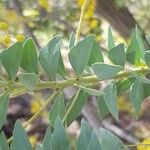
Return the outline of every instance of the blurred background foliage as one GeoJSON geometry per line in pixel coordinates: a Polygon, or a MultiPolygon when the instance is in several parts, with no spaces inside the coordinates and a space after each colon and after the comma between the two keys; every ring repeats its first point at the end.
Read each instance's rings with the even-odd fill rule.
{"type": "MultiPolygon", "coordinates": [[[[11,45],[17,41],[24,41],[26,38],[31,37],[33,38],[38,49],[42,46],[47,43],[52,36],[59,34],[63,36],[63,49],[67,49],[68,45],[67,40],[68,42],[71,32],[75,32],[78,25],[80,14],[81,8],[83,4],[84,0],[0,0],[0,48],[2,49],[7,47],[11,45]]],[[[148,50],[150,47],[147,40],[146,40],[145,36],[150,39],[150,0],[90,0],[84,17],[84,21],[82,25],[81,36],[82,37],[88,34],[95,34],[97,40],[103,48],[104,51],[107,43],[107,32],[110,25],[113,30],[114,36],[117,42],[128,42],[131,34],[136,24],[140,27],[143,40],[148,50]]],[[[124,128],[129,133],[133,134],[134,131],[135,136],[142,140],[147,139],[142,143],[149,143],[150,132],[149,118],[147,124],[147,117],[143,115],[146,111],[146,116],[150,117],[149,116],[150,111],[148,111],[150,105],[150,101],[146,102],[143,106],[140,121],[135,123],[134,126],[128,125],[133,122],[131,115],[132,109],[127,96],[120,95],[118,98],[118,107],[122,117],[121,116],[122,122],[118,125],[115,121],[114,124],[119,126],[119,128],[124,128]],[[146,118],[144,127],[143,125],[143,118],[146,118]]],[[[40,107],[43,103],[44,99],[42,94],[39,93],[32,97],[31,110],[31,114],[34,114],[40,107]]],[[[31,135],[31,141],[35,146],[36,140],[40,140],[39,136],[33,136],[34,131],[31,135]]],[[[45,118],[49,116],[48,115],[45,110],[41,117],[45,118]]],[[[150,150],[148,149],[139,146],[138,149],[141,150],[150,150]]],[[[64,51],[65,58],[66,52],[64,51]]],[[[78,130],[78,128],[74,130],[78,130]]]]}
{"type": "MultiPolygon", "coordinates": [[[[9,46],[12,42],[24,40],[25,37],[31,36],[37,39],[39,43],[45,44],[43,42],[45,42],[52,36],[56,34],[61,34],[64,38],[68,39],[71,32],[75,30],[77,26],[79,18],[81,8],[84,0],[25,0],[27,1],[19,0],[0,0],[0,42],[5,46],[9,46]]],[[[106,36],[107,27],[111,24],[113,28],[113,24],[108,22],[108,20],[97,11],[97,7],[101,8],[101,4],[98,6],[97,2],[102,0],[90,0],[86,12],[85,19],[82,30],[82,36],[91,33],[96,34],[96,39],[102,43],[106,40],[106,36]]],[[[150,14],[149,16],[150,8],[150,4],[149,0],[116,0],[112,2],[117,10],[122,8],[127,7],[130,12],[135,19],[137,24],[144,30],[144,33],[148,34],[150,30],[149,25],[150,27],[150,14]]],[[[116,31],[116,38],[121,41],[125,38],[119,35],[116,31]]],[[[127,20],[128,23],[128,17],[127,20]]]]}

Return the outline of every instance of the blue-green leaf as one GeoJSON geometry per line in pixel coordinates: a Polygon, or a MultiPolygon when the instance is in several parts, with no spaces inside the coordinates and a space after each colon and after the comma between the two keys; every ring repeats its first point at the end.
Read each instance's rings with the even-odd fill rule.
{"type": "Polygon", "coordinates": [[[55,80],[56,78],[56,76],[58,68],[59,61],[60,55],[61,38],[61,37],[62,36],[55,36],[52,40],[45,45],[40,51],[39,56],[39,61],[42,67],[47,74],[50,80],[55,80]]]}
{"type": "Polygon", "coordinates": [[[31,91],[34,90],[38,81],[38,75],[34,73],[22,73],[18,75],[20,82],[24,85],[26,89],[31,91]]]}
{"type": "Polygon", "coordinates": [[[137,25],[136,24],[135,31],[137,40],[139,45],[141,58],[144,59],[144,54],[146,50],[145,50],[143,42],[141,37],[140,32],[137,25]]]}
{"type": "Polygon", "coordinates": [[[0,135],[0,146],[2,150],[9,150],[9,146],[6,139],[4,132],[1,132],[0,135]]]}
{"type": "Polygon", "coordinates": [[[87,150],[88,144],[89,144],[92,132],[92,130],[87,122],[83,119],[81,123],[81,130],[77,143],[77,150],[87,150]]]}
{"type": "Polygon", "coordinates": [[[69,49],[70,49],[74,46],[75,42],[75,34],[76,33],[72,32],[69,40],[69,49]]]}
{"type": "Polygon", "coordinates": [[[23,46],[23,50],[22,57],[21,66],[25,71],[29,73],[33,73],[37,74],[38,72],[38,61],[37,57],[36,48],[34,42],[30,37],[29,39],[27,39],[23,46]]]}
{"type": "Polygon", "coordinates": [[[93,67],[94,74],[95,73],[98,78],[103,80],[110,79],[116,76],[118,72],[119,73],[121,70],[122,72],[124,68],[121,66],[116,65],[112,65],[101,63],[95,63],[95,65],[94,63],[92,67],[93,67]]]}
{"type": "Polygon", "coordinates": [[[116,65],[124,66],[125,64],[126,56],[124,47],[124,43],[123,45],[122,43],[112,48],[108,51],[108,57],[111,61],[113,63],[116,65]]]}
{"type": "Polygon", "coordinates": [[[1,62],[5,69],[8,75],[11,80],[15,80],[17,72],[18,72],[19,67],[21,63],[22,57],[22,43],[18,42],[16,43],[10,47],[5,50],[3,50],[0,54],[1,62]]]}
{"type": "Polygon", "coordinates": [[[77,75],[81,75],[83,72],[85,68],[86,67],[89,60],[92,49],[95,36],[93,35],[89,35],[91,36],[88,36],[78,43],[72,47],[69,53],[69,60],[73,68],[77,74],[77,75]]]}
{"type": "Polygon", "coordinates": [[[116,136],[107,130],[102,128],[100,129],[100,133],[99,138],[100,136],[102,150],[127,150],[127,149],[121,140],[116,136]]]}
{"type": "Polygon", "coordinates": [[[108,109],[113,116],[118,122],[119,118],[117,104],[117,95],[116,86],[115,85],[111,83],[112,84],[109,84],[106,88],[105,86],[104,93],[105,93],[104,98],[105,103],[108,109]]]}
{"type": "Polygon", "coordinates": [[[35,149],[36,150],[43,150],[43,148],[41,144],[39,143],[37,143],[35,149]]]}
{"type": "Polygon", "coordinates": [[[56,98],[54,104],[52,106],[51,110],[49,114],[49,120],[51,125],[54,126],[55,121],[58,116],[62,119],[64,115],[65,111],[65,108],[64,97],[63,93],[60,93],[56,98]]]}
{"type": "Polygon", "coordinates": [[[43,149],[41,150],[52,150],[51,145],[51,131],[49,126],[46,131],[46,133],[43,140],[42,145],[43,143],[43,149]]]}
{"type": "Polygon", "coordinates": [[[13,133],[13,139],[12,143],[11,147],[12,145],[12,150],[32,150],[32,147],[28,137],[24,129],[20,123],[19,121],[16,121],[13,133]]]}
{"type": "Polygon", "coordinates": [[[70,105],[69,109],[67,110],[65,111],[67,112],[69,110],[69,112],[66,117],[65,120],[65,125],[68,126],[76,119],[81,112],[81,111],[85,104],[89,95],[87,94],[89,93],[87,93],[82,90],[80,90],[76,95],[70,105]],[[72,106],[73,104],[73,108],[72,106]]]}
{"type": "Polygon", "coordinates": [[[3,92],[0,96],[0,130],[4,124],[6,120],[7,111],[9,100],[9,94],[7,92],[3,92]]]}
{"type": "Polygon", "coordinates": [[[140,80],[136,80],[132,85],[130,89],[130,95],[131,101],[134,107],[136,115],[137,117],[139,114],[141,109],[141,105],[143,100],[143,84],[140,80]]]}
{"type": "Polygon", "coordinates": [[[131,64],[136,65],[140,65],[140,61],[141,55],[140,49],[138,41],[136,37],[136,33],[134,32],[132,36],[130,44],[126,52],[126,56],[127,62],[128,60],[131,64]]]}
{"type": "Polygon", "coordinates": [[[101,147],[100,142],[98,136],[93,132],[95,131],[93,131],[88,145],[87,150],[93,150],[91,149],[96,150],[102,150],[101,147]]]}
{"type": "Polygon", "coordinates": [[[88,66],[90,66],[95,63],[98,62],[104,62],[103,57],[101,50],[101,49],[98,43],[94,40],[94,41],[91,53],[88,63],[88,66]]]}
{"type": "Polygon", "coordinates": [[[109,26],[108,33],[108,49],[110,49],[114,47],[115,45],[115,44],[112,33],[111,28],[109,26]]]}
{"type": "Polygon", "coordinates": [[[58,74],[62,76],[62,77],[66,77],[66,72],[64,64],[62,58],[61,53],[60,56],[58,65],[58,69],[57,70],[58,74]]]}
{"type": "Polygon", "coordinates": [[[55,122],[54,131],[52,135],[51,142],[52,150],[70,150],[70,148],[68,138],[66,134],[65,130],[63,126],[60,118],[58,117],[55,122]]]}
{"type": "Polygon", "coordinates": [[[84,91],[91,95],[95,96],[99,96],[104,94],[104,92],[102,91],[100,91],[93,89],[82,86],[79,86],[79,88],[80,88],[84,91]]]}
{"type": "Polygon", "coordinates": [[[150,68],[150,50],[146,51],[144,56],[146,65],[150,68]]]}
{"type": "Polygon", "coordinates": [[[110,112],[107,107],[104,99],[104,95],[102,95],[98,97],[97,102],[98,100],[98,104],[99,112],[100,116],[102,119],[106,117],[110,112]]]}

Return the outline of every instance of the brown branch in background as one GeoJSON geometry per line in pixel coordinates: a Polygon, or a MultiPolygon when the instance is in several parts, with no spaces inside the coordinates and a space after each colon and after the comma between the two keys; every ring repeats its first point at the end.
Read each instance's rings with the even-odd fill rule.
{"type": "MultiPolygon", "coordinates": [[[[129,12],[128,8],[124,7],[118,8],[116,7],[115,2],[114,0],[97,0],[96,11],[97,15],[100,16],[104,17],[112,26],[124,39],[128,39],[131,35],[132,31],[135,27],[136,23],[138,26],[138,24],[131,13],[129,12]]],[[[145,34],[143,30],[139,27],[141,34],[145,47],[147,50],[150,49],[150,46],[145,36],[145,34]]]]}

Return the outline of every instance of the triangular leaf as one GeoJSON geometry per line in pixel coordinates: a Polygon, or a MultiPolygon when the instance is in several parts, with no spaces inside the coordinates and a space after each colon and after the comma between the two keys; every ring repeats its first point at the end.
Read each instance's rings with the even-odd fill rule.
{"type": "Polygon", "coordinates": [[[144,56],[145,62],[150,69],[150,50],[149,50],[147,51],[146,51],[144,56]]]}
{"type": "Polygon", "coordinates": [[[80,88],[84,91],[91,95],[95,96],[99,96],[104,94],[104,92],[102,91],[100,91],[93,89],[81,86],[78,87],[80,88]]]}
{"type": "Polygon", "coordinates": [[[42,67],[47,74],[50,80],[55,80],[56,78],[56,76],[58,68],[59,61],[60,55],[61,38],[61,37],[62,36],[55,36],[52,40],[45,45],[40,51],[39,56],[39,61],[42,67]]]}
{"type": "Polygon", "coordinates": [[[9,150],[9,146],[6,139],[4,132],[1,132],[0,135],[0,146],[2,150],[9,150]]]}
{"type": "Polygon", "coordinates": [[[51,131],[49,126],[46,131],[46,133],[43,140],[42,145],[43,143],[43,149],[41,150],[52,150],[51,145],[51,131]]]}
{"type": "Polygon", "coordinates": [[[55,122],[55,121],[58,116],[62,119],[64,115],[65,111],[65,109],[64,96],[61,92],[56,98],[54,104],[52,106],[49,116],[50,123],[53,127],[55,122]]]}
{"type": "Polygon", "coordinates": [[[1,62],[5,69],[8,75],[11,80],[15,80],[17,72],[18,72],[19,67],[21,63],[22,57],[22,43],[18,42],[16,43],[10,47],[5,50],[3,50],[0,54],[1,62]]]}
{"type": "Polygon", "coordinates": [[[140,65],[140,61],[141,55],[139,44],[137,39],[136,36],[135,32],[134,32],[131,39],[130,45],[129,45],[127,50],[126,53],[126,58],[131,64],[136,65],[140,65]]]}
{"type": "Polygon", "coordinates": [[[87,122],[83,119],[81,123],[81,130],[77,143],[77,150],[87,150],[88,144],[90,141],[91,136],[92,132],[92,130],[87,122]]]}
{"type": "Polygon", "coordinates": [[[62,58],[61,53],[60,56],[58,65],[58,69],[57,70],[58,74],[59,74],[63,77],[67,76],[66,75],[66,72],[62,58]]]}
{"type": "Polygon", "coordinates": [[[67,113],[69,109],[69,112],[66,117],[65,120],[66,118],[65,123],[65,125],[68,126],[77,118],[85,104],[89,95],[85,92],[82,90],[80,90],[74,98],[71,104],[70,103],[70,107],[68,110],[66,110],[67,113]],[[73,107],[71,107],[72,106],[73,104],[73,107]]]}
{"type": "Polygon", "coordinates": [[[20,81],[25,87],[27,89],[31,91],[34,90],[34,89],[36,86],[38,79],[38,75],[33,73],[22,73],[18,75],[20,81]]]}
{"type": "Polygon", "coordinates": [[[29,40],[28,38],[23,46],[23,50],[22,57],[21,66],[25,71],[29,73],[33,73],[37,74],[38,72],[38,61],[37,57],[36,48],[34,43],[32,39],[30,37],[29,40]]]}
{"type": "Polygon", "coordinates": [[[93,150],[91,149],[96,150],[102,150],[100,144],[100,142],[97,135],[93,132],[95,131],[93,131],[88,145],[87,150],[93,150]]]}
{"type": "Polygon", "coordinates": [[[3,92],[0,96],[0,130],[4,124],[6,120],[7,111],[9,100],[9,94],[7,92],[3,92]]]}
{"type": "Polygon", "coordinates": [[[136,116],[138,116],[140,112],[141,108],[141,106],[143,99],[143,84],[140,80],[136,80],[132,85],[130,89],[130,95],[131,101],[135,109],[136,116]]]}
{"type": "Polygon", "coordinates": [[[90,66],[95,63],[98,62],[104,62],[103,57],[100,46],[98,44],[95,40],[94,41],[91,53],[88,63],[89,67],[90,66]]]}
{"type": "Polygon", "coordinates": [[[77,74],[77,75],[81,75],[83,72],[85,68],[86,67],[89,60],[92,49],[93,44],[95,36],[94,38],[94,35],[90,35],[88,36],[78,43],[72,47],[69,53],[69,60],[73,68],[77,74]]]}
{"type": "Polygon", "coordinates": [[[124,66],[125,64],[126,57],[124,47],[124,43],[123,45],[122,43],[114,47],[108,51],[108,57],[112,62],[113,63],[116,65],[124,66]],[[119,57],[118,55],[119,53],[119,57]]]}
{"type": "Polygon", "coordinates": [[[112,65],[100,63],[96,63],[92,65],[94,73],[95,73],[98,78],[103,80],[110,79],[116,76],[118,72],[119,73],[121,70],[122,72],[124,68],[121,66],[116,65],[112,65]]]}
{"type": "Polygon", "coordinates": [[[32,150],[32,147],[28,137],[24,129],[20,123],[19,121],[16,121],[13,133],[13,139],[12,143],[11,147],[12,145],[12,150],[32,150]]]}
{"type": "Polygon", "coordinates": [[[69,49],[70,49],[74,46],[75,42],[75,33],[73,31],[70,36],[69,43],[69,49]]]}
{"type": "Polygon", "coordinates": [[[68,138],[66,134],[65,130],[59,117],[58,117],[55,122],[54,131],[52,135],[51,144],[52,144],[51,147],[52,145],[52,150],[70,150],[70,148],[68,138]]]}
{"type": "Polygon", "coordinates": [[[111,83],[112,84],[109,84],[106,88],[105,86],[104,93],[105,93],[104,97],[105,103],[108,109],[113,116],[118,122],[119,118],[117,104],[117,95],[116,86],[111,83]]]}
{"type": "Polygon", "coordinates": [[[100,96],[99,96],[97,100],[98,101],[98,105],[99,111],[100,116],[102,119],[106,117],[110,112],[107,107],[105,103],[104,96],[104,95],[100,96]]]}
{"type": "Polygon", "coordinates": [[[114,47],[115,45],[112,33],[111,28],[109,26],[108,33],[108,49],[110,49],[114,47]]]}
{"type": "Polygon", "coordinates": [[[116,136],[107,130],[102,128],[100,129],[100,133],[99,138],[100,136],[102,150],[127,150],[127,149],[121,140],[116,136]]]}

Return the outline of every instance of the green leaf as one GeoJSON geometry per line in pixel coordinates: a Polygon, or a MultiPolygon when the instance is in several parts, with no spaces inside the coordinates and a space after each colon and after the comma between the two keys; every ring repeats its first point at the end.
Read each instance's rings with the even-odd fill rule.
{"type": "Polygon", "coordinates": [[[136,36],[135,31],[132,36],[130,44],[126,52],[126,56],[127,62],[128,60],[131,64],[139,66],[137,65],[140,65],[141,61],[140,63],[141,54],[139,44],[137,39],[136,36]]]}
{"type": "Polygon", "coordinates": [[[91,136],[90,141],[88,145],[87,150],[93,150],[91,149],[96,150],[102,150],[100,144],[100,142],[97,135],[94,133],[94,130],[91,136]]]}
{"type": "Polygon", "coordinates": [[[22,43],[18,42],[16,43],[10,47],[5,50],[3,50],[0,54],[1,62],[5,69],[8,75],[11,80],[15,80],[17,72],[18,72],[19,67],[21,63],[22,57],[22,43]]]}
{"type": "Polygon", "coordinates": [[[47,74],[50,80],[55,80],[56,78],[56,76],[58,68],[59,61],[60,55],[61,38],[61,36],[56,36],[49,42],[48,43],[48,44],[41,49],[39,55],[39,61],[42,67],[47,74]]]}
{"type": "Polygon", "coordinates": [[[93,89],[81,86],[78,87],[80,88],[84,91],[91,95],[95,96],[99,96],[104,94],[104,92],[93,89]]]}
{"type": "Polygon", "coordinates": [[[92,132],[92,130],[87,122],[83,119],[82,118],[81,125],[81,130],[77,143],[77,150],[87,150],[88,144],[89,144],[92,132]]]}
{"type": "Polygon", "coordinates": [[[100,129],[100,133],[99,138],[100,136],[102,150],[127,150],[127,149],[121,140],[116,136],[107,130],[102,128],[100,129]]]}
{"type": "Polygon", "coordinates": [[[136,24],[135,31],[137,40],[139,45],[141,58],[144,59],[144,54],[146,50],[145,50],[143,42],[141,37],[140,32],[137,25],[136,24]]]}
{"type": "Polygon", "coordinates": [[[95,63],[98,62],[104,62],[103,57],[101,50],[101,49],[98,43],[94,40],[94,41],[91,53],[88,63],[89,67],[90,66],[95,63]]]}
{"type": "Polygon", "coordinates": [[[121,70],[122,72],[124,68],[121,66],[116,65],[112,65],[101,63],[96,63],[92,65],[94,73],[95,73],[98,78],[103,80],[110,79],[116,76],[118,72],[119,73],[121,70]]]}
{"type": "Polygon", "coordinates": [[[22,59],[21,63],[21,67],[27,72],[29,73],[33,73],[37,74],[38,72],[38,61],[37,57],[36,48],[34,42],[30,37],[29,39],[27,39],[23,46],[22,59]]]}
{"type": "Polygon", "coordinates": [[[65,130],[63,126],[60,118],[58,117],[56,120],[54,128],[54,131],[52,135],[51,142],[52,150],[70,150],[70,148],[68,138],[65,132],[65,130]]]}
{"type": "Polygon", "coordinates": [[[119,80],[116,84],[117,86],[117,91],[118,95],[119,95],[126,91],[130,89],[130,87],[134,82],[136,79],[134,76],[132,76],[128,77],[129,78],[119,80]]]}
{"type": "Polygon", "coordinates": [[[41,144],[39,143],[37,143],[35,149],[36,150],[43,150],[43,148],[41,144]]]}
{"type": "Polygon", "coordinates": [[[22,73],[18,75],[18,77],[20,81],[25,87],[26,89],[31,91],[34,90],[38,81],[38,75],[33,73],[22,73]]]}
{"type": "Polygon", "coordinates": [[[136,116],[138,116],[140,112],[141,108],[141,106],[143,99],[143,84],[140,80],[136,80],[132,85],[130,89],[130,96],[132,104],[134,107],[136,116]]]}
{"type": "Polygon", "coordinates": [[[80,90],[76,95],[73,100],[71,104],[70,105],[69,109],[67,110],[65,111],[67,112],[69,110],[69,112],[66,117],[65,124],[67,126],[68,126],[77,118],[85,104],[89,95],[85,92],[82,90],[80,90]],[[73,104],[73,108],[72,106],[73,104]]]}
{"type": "Polygon", "coordinates": [[[114,47],[115,45],[112,33],[111,28],[109,26],[108,33],[108,49],[110,49],[114,47]]]}
{"type": "Polygon", "coordinates": [[[99,96],[97,100],[98,102],[99,113],[101,118],[103,119],[104,118],[109,114],[109,111],[105,103],[104,96],[104,95],[100,96],[99,96]]]}
{"type": "Polygon", "coordinates": [[[150,68],[150,50],[148,50],[147,52],[146,50],[144,57],[146,65],[150,68]]]}
{"type": "Polygon", "coordinates": [[[57,71],[59,75],[60,74],[62,77],[66,77],[66,72],[62,58],[61,53],[60,55],[59,62],[57,71]]]}
{"type": "Polygon", "coordinates": [[[69,49],[70,49],[74,46],[75,42],[75,34],[76,33],[72,32],[69,40],[69,49]]]}
{"type": "Polygon", "coordinates": [[[52,150],[51,145],[51,131],[49,126],[46,131],[46,133],[43,140],[42,145],[43,143],[43,149],[41,150],[52,150]]]}
{"type": "Polygon", "coordinates": [[[117,95],[116,86],[111,83],[112,84],[109,84],[106,88],[105,86],[104,93],[105,93],[104,98],[105,103],[108,109],[113,116],[118,122],[119,120],[119,118],[117,104],[117,95]]]}
{"type": "Polygon", "coordinates": [[[69,60],[73,68],[77,74],[77,75],[81,75],[83,72],[85,68],[86,67],[89,60],[92,49],[95,36],[94,35],[90,35],[88,36],[78,43],[72,47],[70,51],[68,57],[69,55],[69,60]]]}
{"type": "Polygon", "coordinates": [[[7,110],[9,102],[9,94],[7,92],[3,92],[0,96],[0,130],[4,124],[6,120],[7,110]]]}
{"type": "Polygon", "coordinates": [[[9,150],[9,146],[7,142],[7,140],[3,131],[2,133],[1,131],[0,136],[0,146],[2,150],[9,150]]]}
{"type": "Polygon", "coordinates": [[[19,121],[16,121],[13,133],[13,139],[12,143],[11,147],[12,145],[12,150],[32,150],[32,147],[28,137],[24,129],[20,123],[19,121]]]}
{"type": "Polygon", "coordinates": [[[64,115],[65,111],[65,108],[64,97],[63,93],[60,93],[56,98],[54,104],[52,106],[51,110],[49,114],[49,120],[51,125],[54,126],[55,121],[58,116],[62,119],[64,115]]]}
{"type": "Polygon", "coordinates": [[[123,45],[122,43],[112,48],[108,51],[108,57],[112,63],[116,64],[114,65],[119,65],[124,67],[125,65],[126,56],[124,47],[124,43],[123,45]]]}

